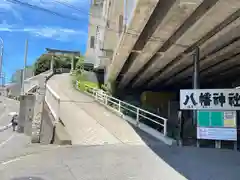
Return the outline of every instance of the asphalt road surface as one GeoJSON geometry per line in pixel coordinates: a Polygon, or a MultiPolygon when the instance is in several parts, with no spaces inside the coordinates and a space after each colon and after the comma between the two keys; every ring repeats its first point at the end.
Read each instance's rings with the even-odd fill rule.
{"type": "MultiPolygon", "coordinates": [[[[229,150],[209,149],[189,147],[180,148],[178,147],[170,147],[161,143],[157,143],[153,138],[136,129],[136,131],[144,143],[137,144],[125,143],[82,146],[81,145],[67,146],[64,147],[51,145],[46,146],[38,145],[30,145],[27,137],[21,134],[14,133],[10,129],[0,133],[1,140],[0,151],[0,179],[3,180],[92,180],[181,180],[185,179],[194,180],[239,180],[240,174],[240,152],[229,150]]],[[[6,102],[8,108],[6,109],[0,105],[0,109],[1,115],[0,119],[1,125],[5,125],[5,123],[9,123],[10,119],[7,113],[17,110],[18,106],[17,102],[11,100],[6,102]]]]}
{"type": "Polygon", "coordinates": [[[239,180],[240,170],[240,160],[239,153],[227,150],[187,148],[175,148],[158,145],[158,146],[150,148],[140,145],[114,144],[116,145],[84,146],[58,147],[48,150],[32,153],[26,155],[13,158],[0,164],[0,174],[1,180],[83,180],[169,180],[181,180],[185,179],[194,180],[239,180]]]}
{"type": "MultiPolygon", "coordinates": [[[[12,127],[1,132],[0,133],[0,161],[5,160],[3,159],[9,156],[17,153],[16,151],[25,148],[29,143],[29,138],[22,134],[18,134],[17,132],[13,132],[12,127]]],[[[19,102],[14,100],[10,99],[0,96],[0,128],[2,128],[7,125],[10,124],[11,120],[11,116],[8,114],[11,112],[18,112],[19,110],[19,102]]]]}

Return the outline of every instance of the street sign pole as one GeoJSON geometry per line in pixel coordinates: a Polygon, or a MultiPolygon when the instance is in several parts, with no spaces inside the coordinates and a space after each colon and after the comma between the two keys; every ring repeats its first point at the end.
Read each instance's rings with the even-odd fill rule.
{"type": "MultiPolygon", "coordinates": [[[[199,47],[197,47],[196,46],[195,51],[193,54],[193,65],[194,63],[193,72],[193,89],[198,89],[199,87],[199,69],[200,51],[199,47]]],[[[193,124],[196,125],[197,121],[197,110],[193,110],[193,124]]]]}

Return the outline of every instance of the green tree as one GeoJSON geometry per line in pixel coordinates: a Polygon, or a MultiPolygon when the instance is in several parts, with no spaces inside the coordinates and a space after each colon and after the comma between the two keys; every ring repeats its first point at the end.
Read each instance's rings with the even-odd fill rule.
{"type": "Polygon", "coordinates": [[[76,62],[76,69],[77,73],[81,73],[80,74],[83,72],[84,68],[84,57],[83,56],[79,56],[79,58],[78,56],[75,62],[76,62]]]}
{"type": "Polygon", "coordinates": [[[40,56],[36,61],[34,65],[34,74],[37,75],[50,69],[50,62],[52,58],[53,57],[49,54],[44,54],[40,56]]]}
{"type": "MultiPolygon", "coordinates": [[[[43,54],[37,59],[34,65],[34,74],[36,75],[46,71],[50,69],[50,65],[52,57],[52,55],[48,54],[43,54]]],[[[54,58],[54,68],[66,68],[71,69],[71,65],[72,57],[71,55],[55,55],[54,58]]],[[[77,70],[82,69],[84,60],[85,59],[81,56],[75,56],[74,59],[76,66],[76,68],[77,70]]]]}

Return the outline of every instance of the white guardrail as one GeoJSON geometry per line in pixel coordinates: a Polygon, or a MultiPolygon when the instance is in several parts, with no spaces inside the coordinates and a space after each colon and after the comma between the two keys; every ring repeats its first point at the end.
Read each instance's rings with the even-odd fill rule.
{"type": "Polygon", "coordinates": [[[39,86],[39,82],[40,78],[44,77],[48,77],[52,72],[49,70],[47,71],[32,77],[25,80],[24,81],[24,93],[27,93],[31,91],[38,86],[39,86]]]}
{"type": "MultiPolygon", "coordinates": [[[[59,120],[60,106],[60,97],[47,85],[46,84],[45,100],[56,122],[57,121],[59,120]]],[[[24,81],[24,89],[25,93],[28,93],[33,91],[39,87],[39,84],[40,78],[45,77],[47,77],[53,73],[49,70],[49,71],[44,72],[36,76],[34,76],[24,81]]]]}
{"type": "MultiPolygon", "coordinates": [[[[125,102],[113,97],[108,95],[102,90],[100,90],[84,84],[84,88],[85,92],[94,97],[99,102],[103,104],[109,108],[123,114],[127,113],[131,114],[131,117],[135,117],[136,125],[137,126],[139,126],[139,123],[143,123],[143,124],[147,125],[150,123],[154,125],[156,127],[153,129],[159,129],[159,127],[164,130],[162,132],[165,137],[167,134],[167,119],[159,116],[150,112],[125,102]]],[[[76,89],[80,90],[79,89],[80,83],[76,81],[76,89]]]]}
{"type": "Polygon", "coordinates": [[[46,85],[45,100],[45,101],[47,104],[55,120],[55,122],[58,122],[60,117],[60,97],[53,91],[49,85],[46,85]]]}

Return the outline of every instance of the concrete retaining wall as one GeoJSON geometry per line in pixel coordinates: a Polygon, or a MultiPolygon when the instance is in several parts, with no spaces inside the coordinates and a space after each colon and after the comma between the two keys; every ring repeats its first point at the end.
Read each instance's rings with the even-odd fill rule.
{"type": "Polygon", "coordinates": [[[44,103],[42,115],[42,119],[40,135],[40,143],[43,144],[48,144],[52,143],[54,131],[54,123],[53,125],[54,118],[51,113],[46,103],[44,103]]]}
{"type": "Polygon", "coordinates": [[[71,140],[69,135],[65,129],[64,125],[61,123],[53,124],[54,120],[54,118],[46,102],[44,102],[44,106],[43,110],[41,127],[40,138],[40,143],[43,144],[50,144],[67,145],[71,145],[71,140]]]}

